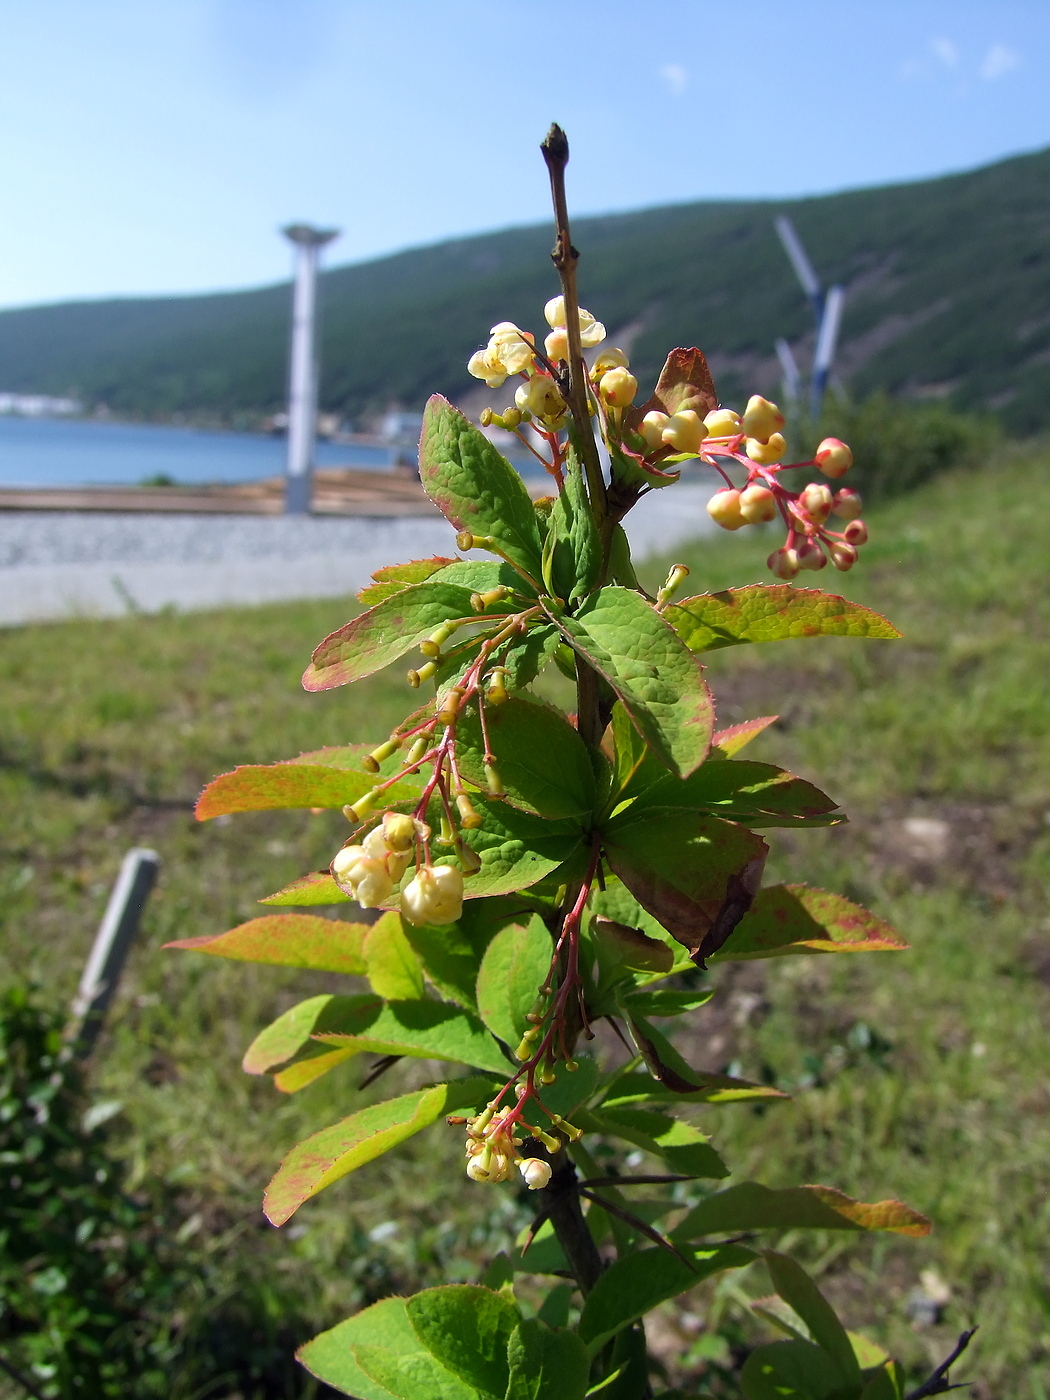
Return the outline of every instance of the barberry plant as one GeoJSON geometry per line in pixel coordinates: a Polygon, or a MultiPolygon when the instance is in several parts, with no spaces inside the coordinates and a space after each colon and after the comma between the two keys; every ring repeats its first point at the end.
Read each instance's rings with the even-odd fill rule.
{"type": "MultiPolygon", "coordinates": [[[[674,600],[688,570],[677,566],[654,598],[638,584],[621,520],[645,493],[673,486],[686,460],[711,468],[722,483],[708,510],[726,528],[781,520],[788,533],[769,564],[781,581],[827,564],[848,570],[865,535],[857,492],[814,482],[793,493],[781,483],[784,419],[775,405],[755,395],[740,415],[721,405],[699,349],[672,349],[651,399],[640,405],[627,358],[579,303],[564,188],[567,142],[555,126],[542,146],[552,183],[561,292],[547,303],[545,340],[503,321],[468,366],[493,389],[516,380],[513,405],[481,421],[517,435],[550,473],[552,492],[537,499],[484,433],[440,395],[428,402],[420,446],[421,483],[474,558],[430,558],[380,569],[359,597],[368,608],[318,645],[302,682],[312,692],[347,685],[418,651],[407,682],[427,698],[379,745],[321,749],[275,765],[241,767],[212,781],[198,803],[199,818],[263,808],[342,808],[354,830],[330,864],[261,901],[295,909],[177,945],[220,956],[367,977],[371,991],[314,996],[285,1013],[249,1046],[244,1066],[289,1094],[366,1053],[379,1057],[365,1083],[411,1059],[447,1062],[447,1077],[358,1109],[291,1149],[265,1193],[265,1214],[281,1226],[314,1195],[440,1120],[466,1134],[464,1190],[516,1181],[538,1202],[532,1226],[494,1262],[481,1282],[384,1299],[306,1344],[301,1361],[336,1390],[368,1400],[584,1400],[639,1400],[652,1394],[644,1315],[707,1278],[765,1262],[777,1296],[755,1305],[787,1338],[755,1349],[739,1378],[747,1400],[902,1400],[903,1369],[870,1341],[847,1333],[811,1279],[787,1256],[762,1246],[762,1233],[810,1228],[926,1234],[930,1222],[899,1201],[856,1202],[830,1186],[697,1188],[691,1210],[672,1191],[683,1181],[716,1182],[730,1172],[693,1113],[784,1097],[772,1088],[688,1064],[659,1023],[697,1014],[717,991],[696,972],[744,958],[896,951],[905,945],[882,920],[835,894],[797,884],[762,887],[766,828],[828,827],[844,819],[834,801],[798,775],[738,756],[773,716],[718,729],[700,657],[712,649],[794,637],[897,637],[884,617],[840,597],[779,582],[674,600]],[[567,715],[532,688],[546,666],[559,667],[575,684],[575,712],[567,715]],[[537,1310],[527,1311],[513,1293],[517,1273],[557,1279],[537,1310]],[[369,923],[318,916],[309,907],[352,903],[382,913],[369,923]],[[631,1204],[641,1185],[664,1187],[662,1203],[631,1204]],[[848,523],[840,534],[826,528],[833,512],[848,523]],[[633,1174],[639,1150],[651,1165],[633,1174]]],[[[807,465],[835,481],[851,466],[849,447],[828,438],[807,465]]],[[[449,1173],[462,1147],[435,1145],[449,1173]]]]}

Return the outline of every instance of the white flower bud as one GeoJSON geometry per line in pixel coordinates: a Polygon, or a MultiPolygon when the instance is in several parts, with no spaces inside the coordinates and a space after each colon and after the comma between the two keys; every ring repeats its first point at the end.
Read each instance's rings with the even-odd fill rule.
{"type": "Polygon", "coordinates": [[[638,426],[638,430],[651,450],[655,450],[660,448],[664,445],[662,436],[664,428],[670,420],[668,415],[658,410],[653,410],[646,414],[638,426]]]}
{"type": "Polygon", "coordinates": [[[800,498],[800,503],[808,516],[814,521],[819,524],[824,522],[832,510],[833,500],[831,489],[823,483],[811,483],[803,489],[800,498]]]}
{"type": "Polygon", "coordinates": [[[737,530],[747,523],[741,512],[740,501],[741,493],[734,488],[726,488],[717,492],[707,503],[708,514],[718,525],[728,530],[737,530]]]}
{"type": "Polygon", "coordinates": [[[847,520],[854,520],[862,514],[863,507],[862,498],[858,492],[850,488],[840,488],[835,494],[832,509],[834,514],[847,520]]]}
{"type": "Polygon", "coordinates": [[[541,1190],[549,1184],[552,1174],[552,1170],[550,1164],[539,1158],[525,1158],[518,1161],[519,1170],[529,1190],[541,1190]]]}
{"type": "MultiPolygon", "coordinates": [[[[606,336],[605,326],[600,323],[584,308],[579,308],[578,314],[582,343],[584,347],[591,347],[600,343],[606,336]]],[[[564,329],[567,323],[564,297],[559,295],[546,302],[544,313],[547,322],[554,329],[564,329]]]]}
{"type": "Polygon", "coordinates": [[[799,564],[796,549],[785,547],[773,552],[767,559],[767,567],[778,577],[785,580],[795,579],[799,571],[799,564]]]}
{"type": "Polygon", "coordinates": [[[567,362],[569,357],[567,332],[561,328],[556,328],[545,337],[545,351],[548,359],[555,365],[561,361],[567,362]]]}
{"type": "Polygon", "coordinates": [[[463,899],[463,874],[458,868],[447,865],[419,867],[416,874],[402,893],[401,900],[402,914],[414,925],[444,925],[453,923],[461,916],[463,899]]]}
{"type": "Polygon", "coordinates": [[[385,862],[365,860],[360,862],[355,871],[354,892],[360,907],[365,909],[378,907],[392,894],[395,882],[385,862]]]}

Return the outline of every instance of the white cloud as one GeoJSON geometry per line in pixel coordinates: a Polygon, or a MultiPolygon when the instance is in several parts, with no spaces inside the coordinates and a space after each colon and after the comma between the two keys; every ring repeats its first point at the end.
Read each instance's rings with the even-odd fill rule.
{"type": "Polygon", "coordinates": [[[663,66],[660,70],[660,76],[671,94],[675,96],[682,96],[689,85],[689,76],[685,68],[676,63],[670,63],[663,66]]]}
{"type": "Polygon", "coordinates": [[[933,53],[944,66],[950,69],[958,68],[960,58],[959,49],[952,39],[942,36],[938,36],[933,39],[930,46],[933,53]]]}
{"type": "Polygon", "coordinates": [[[1020,65],[1021,57],[1017,52],[1004,43],[996,43],[989,50],[982,62],[979,71],[981,78],[987,81],[993,81],[1003,76],[1020,65]]]}

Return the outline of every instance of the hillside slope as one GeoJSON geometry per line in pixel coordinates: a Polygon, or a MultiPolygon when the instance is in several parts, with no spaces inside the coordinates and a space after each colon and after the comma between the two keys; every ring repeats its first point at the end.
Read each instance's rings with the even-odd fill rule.
{"type": "MultiPolygon", "coordinates": [[[[793,201],[698,203],[577,221],[583,303],[631,344],[632,359],[644,383],[672,344],[698,344],[707,351],[726,401],[753,387],[774,391],[780,374],[771,348],[776,335],[786,335],[803,361],[812,348],[812,320],[772,230],[775,213],[790,213],[824,279],[843,281],[848,291],[840,373],[858,394],[877,387],[913,397],[949,397],[960,405],[1001,411],[1015,429],[1026,431],[1050,424],[1050,156],[1050,149],[936,180],[793,201]]],[[[244,292],[194,297],[116,300],[25,308],[0,313],[0,389],[76,394],[129,414],[269,412],[281,405],[284,392],[289,293],[282,285],[244,292]]],[[[539,329],[540,306],[556,287],[549,261],[550,229],[545,224],[453,241],[331,271],[324,278],[323,406],[355,416],[396,403],[417,407],[433,390],[461,396],[470,386],[464,361],[494,321],[508,318],[539,329]]]]}

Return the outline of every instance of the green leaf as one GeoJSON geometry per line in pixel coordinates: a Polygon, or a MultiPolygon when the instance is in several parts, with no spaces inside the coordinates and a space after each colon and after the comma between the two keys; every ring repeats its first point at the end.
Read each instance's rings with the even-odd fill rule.
{"type": "Polygon", "coordinates": [[[364,1109],[306,1139],[292,1148],[269,1185],[264,1198],[264,1212],[272,1224],[283,1225],[305,1201],[342,1177],[384,1154],[443,1116],[464,1109],[475,1109],[492,1095],[491,1081],[481,1078],[469,1078],[418,1090],[364,1109]]]}
{"type": "Polygon", "coordinates": [[[693,1176],[717,1179],[729,1175],[728,1169],[705,1135],[691,1125],[677,1118],[659,1112],[602,1105],[600,1110],[588,1110],[584,1116],[577,1112],[578,1125],[590,1131],[617,1136],[648,1152],[661,1156],[674,1171],[693,1176]]]}
{"type": "MultiPolygon", "coordinates": [[[[628,1019],[628,1028],[652,1076],[676,1099],[692,1099],[696,1095],[696,1101],[727,1102],[736,1099],[761,1097],[783,1098],[787,1096],[774,1088],[694,1069],[688,1065],[671,1043],[642,1016],[633,1014],[628,1019]]],[[[652,1093],[653,1098],[665,1096],[652,1093]]]]}
{"type": "Polygon", "coordinates": [[[785,584],[771,585],[762,584],[693,597],[667,607],[663,615],[692,652],[700,652],[738,644],[820,636],[841,636],[892,639],[901,635],[883,616],[835,595],[785,584]]]}
{"type": "Polygon", "coordinates": [[[537,1317],[550,1328],[563,1328],[568,1326],[571,1303],[576,1284],[560,1283],[552,1287],[537,1310],[537,1317]]]}
{"type": "Polygon", "coordinates": [[[633,805],[608,824],[604,848],[611,868],[635,898],[685,947],[699,967],[722,946],[751,904],[758,890],[767,849],[763,840],[746,829],[716,817],[646,808],[635,814],[633,805]]]}
{"type": "Polygon", "coordinates": [[[474,928],[469,918],[462,918],[457,924],[442,926],[414,926],[404,921],[402,930],[420,961],[425,976],[443,998],[454,1002],[468,1010],[476,1011],[476,983],[485,949],[493,934],[493,930],[480,924],[474,928]]]}
{"type": "Polygon", "coordinates": [[[382,567],[372,573],[373,584],[365,586],[357,595],[359,601],[368,606],[372,606],[408,586],[423,582],[458,561],[454,558],[435,557],[382,567]]]}
{"type": "Polygon", "coordinates": [[[475,806],[484,813],[483,826],[464,833],[464,839],[480,857],[482,870],[466,879],[465,896],[466,900],[515,893],[533,885],[579,852],[582,840],[581,828],[574,820],[544,819],[514,808],[508,804],[475,797],[475,806]]]}
{"type": "Polygon", "coordinates": [[[556,1063],[556,1078],[554,1084],[542,1086],[539,1092],[542,1102],[552,1112],[571,1120],[579,1107],[591,1097],[596,1090],[600,1076],[600,1067],[596,1059],[586,1054],[577,1054],[575,1063],[579,1066],[575,1072],[567,1071],[563,1060],[556,1063]]]}
{"type": "Polygon", "coordinates": [[[398,1400],[480,1400],[479,1391],[462,1383],[445,1368],[417,1341],[415,1351],[400,1352],[358,1341],[352,1348],[353,1357],[362,1372],[398,1400]]]}
{"type": "Polygon", "coordinates": [[[559,493],[552,513],[550,529],[553,540],[552,563],[552,577],[556,596],[570,603],[575,603],[593,589],[600,578],[603,562],[602,544],[585,484],[582,466],[574,448],[570,447],[566,466],[563,490],[559,493]]]}
{"type": "Polygon", "coordinates": [[[420,479],[429,497],[456,528],[492,538],[499,551],[536,581],[540,575],[541,540],[532,501],[519,475],[483,434],[441,395],[433,395],[426,405],[419,454],[420,479]]]}
{"type": "MultiPolygon", "coordinates": [[[[544,621],[531,623],[525,635],[511,642],[503,654],[501,664],[508,670],[507,689],[518,692],[530,684],[554,655],[561,643],[560,634],[553,624],[544,621]]],[[[482,640],[470,640],[443,652],[435,678],[439,695],[460,680],[465,671],[481,652],[482,640]]]]}
{"type": "Polygon", "coordinates": [[[704,1199],[674,1228],[672,1238],[688,1240],[714,1233],[761,1229],[820,1229],[886,1231],[909,1236],[926,1236],[932,1228],[930,1220],[897,1200],[885,1200],[870,1204],[859,1202],[830,1187],[810,1186],[775,1189],[754,1182],[743,1182],[704,1199]]]}
{"type": "Polygon", "coordinates": [[[521,1318],[517,1308],[505,1295],[474,1285],[451,1285],[424,1291],[409,1299],[406,1308],[410,1322],[424,1346],[448,1370],[484,1395],[503,1400],[509,1381],[508,1343],[521,1318]]]}
{"type": "Polygon", "coordinates": [[[738,1246],[725,1246],[716,1250],[684,1250],[688,1263],[660,1247],[638,1251],[616,1261],[599,1278],[585,1302],[579,1325],[579,1333],[593,1358],[609,1338],[660,1304],[683,1293],[717,1272],[750,1264],[757,1257],[752,1251],[738,1246]]]}
{"type": "Polygon", "coordinates": [[[369,930],[368,925],[300,914],[261,916],[220,935],[206,935],[173,941],[163,946],[197,951],[224,958],[281,966],[312,969],[361,976],[365,973],[364,942],[369,930]]]}
{"type": "Polygon", "coordinates": [[[741,1372],[741,1384],[746,1400],[852,1400],[859,1390],[844,1389],[844,1379],[838,1366],[822,1349],[808,1342],[793,1340],[772,1343],[757,1349],[747,1358],[741,1372]]]}
{"type": "Polygon", "coordinates": [[[714,989],[698,989],[687,991],[678,991],[661,989],[625,992],[620,999],[625,1013],[646,1016],[678,1016],[695,1010],[709,1002],[714,994],[714,989]]]}
{"type": "Polygon", "coordinates": [[[761,891],[734,931],[713,957],[713,961],[736,961],[787,955],[869,951],[899,951],[907,947],[891,927],[876,916],[836,894],[799,884],[774,886],[761,891]]]}
{"type": "Polygon", "coordinates": [[[419,1000],[424,994],[423,970],[419,959],[406,935],[400,916],[394,913],[386,913],[368,931],[364,943],[364,956],[368,980],[376,994],[389,1000],[419,1000]]]}
{"type": "MultiPolygon", "coordinates": [[[[314,1376],[336,1389],[362,1400],[392,1400],[391,1392],[360,1370],[352,1351],[356,1344],[379,1345],[402,1355],[423,1349],[407,1317],[404,1298],[391,1297],[374,1304],[309,1341],[296,1352],[297,1359],[314,1376]]],[[[454,1400],[464,1400],[458,1394],[454,1400]]],[[[451,1376],[450,1382],[457,1384],[451,1376]]]]}
{"type": "Polygon", "coordinates": [[[633,799],[630,809],[631,816],[659,807],[705,812],[753,827],[800,826],[829,826],[845,820],[832,799],[811,784],[782,769],[768,764],[732,759],[705,763],[684,780],[664,774],[633,799]]]}
{"type": "MultiPolygon", "coordinates": [[[[591,813],[594,804],[595,778],[585,743],[561,712],[548,704],[513,697],[504,704],[485,708],[486,730],[509,803],[524,810],[552,818],[572,817],[591,813]]],[[[457,721],[457,759],[464,777],[484,790],[487,785],[483,767],[485,743],[478,713],[473,707],[457,721]]]]}
{"type": "Polygon", "coordinates": [[[273,894],[262,898],[258,902],[266,905],[303,907],[326,906],[351,902],[351,897],[341,890],[328,871],[308,873],[273,894]]]}
{"type": "Polygon", "coordinates": [[[299,1058],[274,1074],[273,1085],[281,1092],[290,1094],[298,1092],[335,1068],[351,1059],[358,1053],[356,1049],[329,1050],[317,1046],[314,1050],[304,1049],[299,1058]]]}
{"type": "Polygon", "coordinates": [[[846,1383],[859,1391],[861,1379],[860,1368],[847,1333],[830,1305],[806,1271],[789,1256],[773,1251],[764,1251],[763,1255],[777,1293],[804,1321],[814,1342],[834,1361],[846,1383]]]}
{"type": "Polygon", "coordinates": [[[640,587],[632,560],[628,538],[622,525],[616,524],[612,529],[609,546],[609,578],[614,582],[637,591],[640,587]]]}
{"type": "Polygon", "coordinates": [[[502,1074],[506,1073],[506,1062],[481,1022],[466,1010],[440,1002],[409,1000],[383,1002],[378,998],[335,998],[338,1002],[358,1004],[326,1009],[312,1033],[313,1039],[337,1049],[350,1048],[372,1053],[447,1060],[502,1074]]]}
{"type": "Polygon", "coordinates": [[[600,965],[607,964],[614,974],[618,974],[620,969],[669,975],[675,964],[675,954],[665,940],[647,934],[640,928],[599,916],[593,919],[592,927],[600,965]]]}
{"type": "Polygon", "coordinates": [[[661,614],[642,596],[626,588],[611,585],[588,597],[574,616],[552,616],[568,642],[612,687],[639,733],[664,766],[678,774],[689,774],[702,762],[708,752],[713,726],[713,704],[699,665],[661,614]]]}
{"type": "Polygon", "coordinates": [[[590,1363],[585,1345],[576,1333],[563,1329],[553,1330],[538,1318],[520,1322],[512,1334],[508,1345],[509,1379],[505,1400],[584,1400],[588,1386],[590,1363]]]}
{"type": "MultiPolygon", "coordinates": [[[[650,1102],[661,1104],[690,1102],[715,1104],[787,1097],[773,1088],[726,1076],[687,1068],[689,1080],[673,1071],[668,1077],[672,1077],[678,1087],[673,1087],[642,1071],[629,1072],[618,1077],[608,1089],[602,1108],[650,1102]]],[[[660,1072],[667,1073],[664,1066],[660,1072]]]]}
{"type": "Polygon", "coordinates": [[[319,1044],[342,1050],[448,1060],[503,1074],[507,1064],[481,1023],[467,1011],[435,1001],[409,1000],[386,1002],[376,995],[320,995],[297,1004],[259,1034],[246,1053],[243,1064],[247,1073],[262,1074],[287,1064],[302,1051],[319,1044]]]}
{"type": "MultiPolygon", "coordinates": [[[[357,800],[376,785],[376,775],[328,764],[307,763],[297,759],[270,765],[243,765],[214,779],[205,787],[195,807],[196,820],[205,821],[217,816],[250,811],[303,808],[337,808],[357,800]]],[[[387,805],[416,801],[421,787],[420,781],[410,778],[387,788],[387,805]]],[[[361,745],[361,752],[369,751],[361,745]]]]}
{"type": "Polygon", "coordinates": [[[477,1004],[479,1013],[487,1028],[514,1050],[527,1027],[526,1016],[536,1000],[539,988],[550,970],[553,947],[551,936],[542,919],[537,914],[525,927],[513,926],[501,930],[490,942],[483,958],[477,980],[477,1004]]]}
{"type": "MultiPolygon", "coordinates": [[[[523,584],[520,574],[508,564],[499,560],[472,559],[452,561],[437,574],[433,576],[435,582],[447,582],[479,592],[490,590],[500,585],[506,586],[515,592],[521,592],[523,588],[526,594],[531,596],[532,590],[523,584]]],[[[505,611],[505,604],[498,611],[505,611]]]]}
{"type": "Polygon", "coordinates": [[[902,1400],[905,1375],[898,1363],[889,1359],[872,1375],[867,1378],[865,1386],[859,1400],[902,1400]]]}

